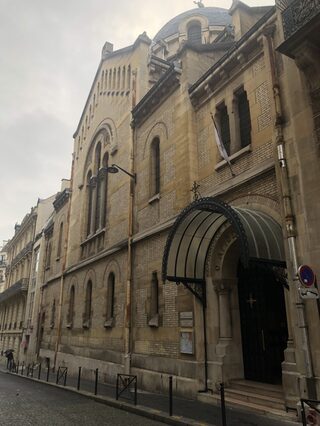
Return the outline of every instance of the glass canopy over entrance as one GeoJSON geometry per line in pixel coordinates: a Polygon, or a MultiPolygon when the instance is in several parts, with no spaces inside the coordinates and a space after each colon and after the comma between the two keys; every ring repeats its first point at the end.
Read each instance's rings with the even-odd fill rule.
{"type": "Polygon", "coordinates": [[[169,234],[166,244],[163,258],[162,273],[163,279],[177,283],[200,284],[205,282],[205,272],[208,253],[213,239],[221,227],[228,221],[231,225],[238,237],[241,254],[241,260],[244,267],[248,266],[250,260],[257,260],[271,263],[281,266],[285,266],[285,259],[281,226],[274,219],[262,212],[245,208],[233,207],[215,198],[208,197],[195,201],[183,210],[176,220],[169,234]]]}

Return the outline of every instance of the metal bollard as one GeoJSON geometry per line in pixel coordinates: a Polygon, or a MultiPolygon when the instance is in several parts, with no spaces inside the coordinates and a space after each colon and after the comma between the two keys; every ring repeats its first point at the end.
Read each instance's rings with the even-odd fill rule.
{"type": "Polygon", "coordinates": [[[136,377],[135,384],[135,393],[134,404],[137,405],[137,379],[136,377]]]}
{"type": "Polygon", "coordinates": [[[39,366],[38,375],[38,380],[42,379],[41,378],[41,369],[42,367],[40,362],[39,366]]]}
{"type": "Polygon", "coordinates": [[[58,367],[56,378],[56,384],[58,384],[59,378],[60,367],[58,367]]]}
{"type": "Polygon", "coordinates": [[[66,386],[67,378],[67,370],[68,372],[67,368],[65,371],[64,378],[64,386],[66,386]]]}
{"type": "Polygon", "coordinates": [[[169,376],[169,416],[172,416],[173,414],[173,380],[172,376],[169,376]]]}
{"type": "Polygon", "coordinates": [[[95,390],[94,394],[97,395],[98,381],[98,367],[95,371],[95,390]]]}
{"type": "Polygon", "coordinates": [[[48,383],[49,380],[50,368],[49,364],[47,368],[47,373],[46,380],[48,383]]]}
{"type": "Polygon", "coordinates": [[[19,374],[19,362],[18,360],[16,367],[16,373],[19,374]]]}
{"type": "Polygon", "coordinates": [[[221,406],[221,410],[222,422],[222,426],[227,426],[226,419],[225,399],[225,396],[224,383],[220,383],[220,388],[221,406]]]}
{"type": "Polygon", "coordinates": [[[24,362],[23,360],[21,371],[21,375],[23,375],[24,369],[24,365],[25,367],[24,362]]]}
{"type": "Polygon", "coordinates": [[[78,390],[80,390],[80,386],[81,374],[82,367],[79,367],[78,374],[77,391],[78,390]]]}

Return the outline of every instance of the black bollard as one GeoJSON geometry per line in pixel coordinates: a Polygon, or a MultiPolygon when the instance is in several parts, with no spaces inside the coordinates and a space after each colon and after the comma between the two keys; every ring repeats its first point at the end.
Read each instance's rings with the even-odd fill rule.
{"type": "Polygon", "coordinates": [[[220,388],[221,406],[221,410],[222,422],[222,426],[227,426],[226,419],[225,399],[224,383],[220,383],[220,388]]]}
{"type": "Polygon", "coordinates": [[[135,383],[135,393],[134,404],[137,405],[137,378],[136,376],[135,383]]]}
{"type": "Polygon", "coordinates": [[[67,371],[68,371],[66,367],[64,377],[64,386],[66,386],[67,378],[67,371]]]}
{"type": "Polygon", "coordinates": [[[47,373],[46,380],[48,383],[49,380],[50,368],[49,364],[47,368],[47,373]]]}
{"type": "Polygon", "coordinates": [[[78,390],[80,390],[80,385],[81,375],[81,371],[82,367],[79,367],[78,374],[77,391],[78,390]]]}
{"type": "Polygon", "coordinates": [[[24,369],[24,363],[23,361],[21,371],[21,375],[23,375],[24,369]]]}
{"type": "Polygon", "coordinates": [[[41,378],[41,362],[39,365],[38,376],[38,380],[42,379],[41,378]]]}
{"type": "Polygon", "coordinates": [[[97,395],[98,381],[98,367],[95,371],[95,390],[94,394],[97,395]]]}
{"type": "Polygon", "coordinates": [[[172,416],[173,414],[173,379],[171,375],[169,378],[169,416],[172,416]]]}

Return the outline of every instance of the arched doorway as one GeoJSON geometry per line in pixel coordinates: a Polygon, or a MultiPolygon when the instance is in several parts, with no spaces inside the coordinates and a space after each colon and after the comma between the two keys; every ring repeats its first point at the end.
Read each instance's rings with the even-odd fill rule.
{"type": "Polygon", "coordinates": [[[287,343],[288,335],[283,284],[277,278],[270,265],[266,265],[258,262],[251,262],[248,268],[244,268],[239,261],[238,274],[238,294],[241,328],[244,374],[244,378],[250,380],[276,384],[280,384],[282,376],[281,364],[284,359],[284,353],[287,343]]]}
{"type": "Polygon", "coordinates": [[[275,383],[281,381],[281,364],[287,339],[286,314],[282,284],[275,273],[275,269],[285,267],[283,240],[281,226],[269,215],[261,211],[244,207],[233,207],[216,198],[204,198],[194,202],[181,212],[168,236],[163,259],[163,278],[177,283],[181,283],[193,293],[202,304],[203,314],[204,370],[205,383],[244,378],[258,381],[275,383]],[[212,317],[213,323],[211,327],[213,332],[208,335],[206,321],[210,324],[212,317]],[[211,270],[208,276],[208,263],[211,270]],[[210,319],[210,308],[213,314],[210,319]],[[240,262],[242,267],[237,268],[240,262]]]}

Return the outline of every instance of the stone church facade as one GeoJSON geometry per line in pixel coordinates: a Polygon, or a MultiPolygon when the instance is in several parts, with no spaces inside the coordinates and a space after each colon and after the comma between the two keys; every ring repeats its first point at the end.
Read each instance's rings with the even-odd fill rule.
{"type": "Polygon", "coordinates": [[[151,41],[144,32],[131,46],[115,51],[109,42],[104,45],[100,63],[74,137],[74,149],[70,186],[56,197],[52,218],[43,231],[51,254],[44,262],[44,276],[39,305],[38,356],[55,367],[65,365],[75,374],[80,365],[88,378],[97,367],[106,381],[113,381],[118,373],[136,374],[141,387],[154,391],[167,390],[169,374],[173,376],[177,394],[194,396],[203,389],[202,400],[210,400],[210,391],[223,381],[230,389],[239,380],[280,385],[285,407],[294,409],[300,397],[320,398],[320,372],[319,303],[317,299],[301,299],[297,274],[298,265],[309,264],[319,274],[319,166],[319,72],[317,31],[320,25],[319,10],[290,34],[284,23],[291,6],[280,1],[277,7],[249,7],[235,0],[230,10],[207,7],[187,11],[168,22],[151,41]],[[222,141],[228,158],[217,147],[217,138],[222,141]]]}

